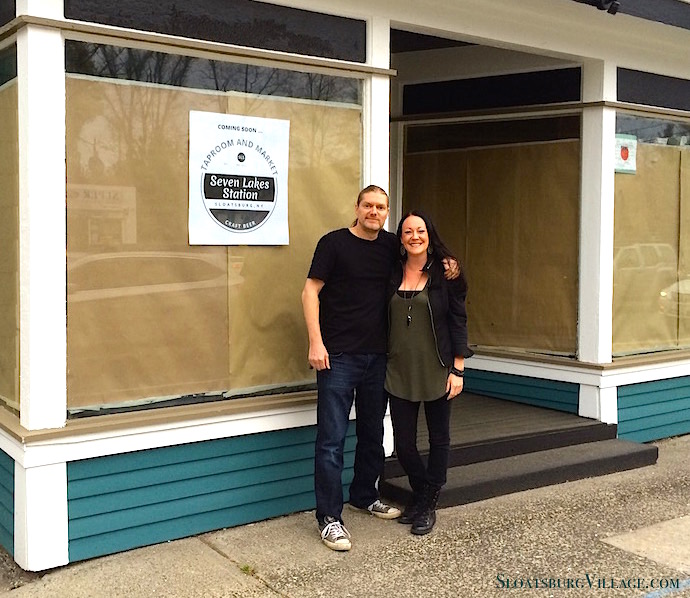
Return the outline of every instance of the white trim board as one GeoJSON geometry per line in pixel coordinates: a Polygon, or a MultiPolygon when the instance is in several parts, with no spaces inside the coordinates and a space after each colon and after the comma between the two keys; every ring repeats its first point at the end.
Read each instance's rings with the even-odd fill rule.
{"type": "MultiPolygon", "coordinates": [[[[306,406],[270,409],[264,411],[137,427],[97,433],[66,436],[28,443],[23,445],[0,429],[0,447],[20,466],[26,469],[98,457],[177,445],[214,440],[316,425],[316,404],[306,406]]],[[[386,454],[391,455],[393,448],[390,415],[386,414],[384,421],[386,454]]],[[[350,413],[350,419],[356,419],[354,406],[350,413]]]]}
{"type": "Polygon", "coordinates": [[[690,358],[662,364],[636,365],[627,367],[603,368],[594,365],[590,368],[580,363],[576,365],[545,363],[527,363],[517,358],[511,358],[489,357],[476,355],[466,362],[466,369],[491,372],[573,383],[603,388],[607,388],[686,376],[690,376],[690,358]]]}

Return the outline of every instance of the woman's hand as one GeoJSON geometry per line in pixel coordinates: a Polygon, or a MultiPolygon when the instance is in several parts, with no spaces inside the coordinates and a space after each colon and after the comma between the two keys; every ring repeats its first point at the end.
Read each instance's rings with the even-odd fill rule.
{"type": "Polygon", "coordinates": [[[450,373],[447,380],[446,391],[448,393],[447,400],[451,400],[457,396],[463,391],[464,381],[463,377],[458,376],[454,374],[450,373]]]}

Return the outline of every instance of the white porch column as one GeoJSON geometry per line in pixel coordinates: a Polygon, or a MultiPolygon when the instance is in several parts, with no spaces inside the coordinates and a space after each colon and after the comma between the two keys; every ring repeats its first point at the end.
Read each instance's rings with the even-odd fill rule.
{"type": "MultiPolygon", "coordinates": [[[[600,364],[612,362],[613,245],[614,209],[615,110],[603,107],[585,108],[583,113],[582,146],[580,240],[578,345],[578,357],[580,361],[600,364]]],[[[609,62],[591,60],[583,64],[583,101],[588,102],[616,99],[616,65],[609,62]]],[[[602,388],[582,386],[580,392],[579,415],[601,419],[604,413],[609,420],[617,411],[615,405],[611,405],[612,396],[610,391],[602,394],[602,388]]]]}
{"type": "MultiPolygon", "coordinates": [[[[61,32],[35,26],[25,26],[17,32],[19,153],[19,237],[20,383],[20,422],[27,430],[64,427],[66,416],[66,324],[65,125],[65,95],[64,44],[61,32]]],[[[19,15],[29,8],[56,6],[62,2],[23,0],[16,3],[19,15]]]]}
{"type": "MultiPolygon", "coordinates": [[[[369,117],[365,119],[364,136],[364,185],[371,184],[378,185],[389,191],[390,167],[389,120],[390,108],[390,84],[389,77],[384,75],[373,75],[368,85],[368,99],[365,95],[365,105],[369,117]]],[[[390,65],[390,20],[376,17],[368,23],[367,32],[368,64],[372,66],[389,69],[390,65]]]]}
{"type": "Polygon", "coordinates": [[[19,462],[15,462],[14,558],[21,568],[30,571],[40,571],[68,564],[68,524],[66,463],[62,463],[39,466],[25,469],[19,462]]]}
{"type": "Polygon", "coordinates": [[[617,399],[617,387],[604,387],[581,384],[579,392],[579,406],[578,415],[598,420],[604,423],[611,424],[618,424],[617,399]]]}
{"type": "Polygon", "coordinates": [[[16,9],[17,15],[21,15],[25,14],[29,15],[40,16],[47,18],[62,19],[64,16],[64,4],[63,0],[16,0],[16,9]]]}
{"type": "MultiPolygon", "coordinates": [[[[379,75],[373,75],[369,83],[369,99],[365,100],[369,116],[365,121],[364,140],[364,185],[373,184],[381,186],[390,193],[390,129],[389,125],[390,105],[390,77],[379,75]]],[[[367,45],[368,51],[367,62],[372,66],[390,69],[390,21],[385,18],[374,17],[369,21],[367,29],[367,45]]],[[[384,451],[387,457],[393,453],[393,431],[389,410],[384,419],[384,451]]],[[[396,212],[392,209],[388,224],[388,230],[395,226],[394,216],[396,212]]]]}
{"type": "MultiPolygon", "coordinates": [[[[581,181],[582,197],[580,224],[580,259],[578,343],[580,360],[593,363],[611,363],[612,340],[613,252],[614,186],[615,132],[615,111],[607,107],[585,108],[583,116],[581,181]]],[[[615,100],[616,86],[616,64],[591,61],[583,65],[583,101],[615,100]]]]}

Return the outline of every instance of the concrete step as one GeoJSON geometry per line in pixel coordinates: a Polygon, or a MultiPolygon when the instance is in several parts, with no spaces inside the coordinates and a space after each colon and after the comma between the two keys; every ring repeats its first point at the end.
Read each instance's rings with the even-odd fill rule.
{"type": "MultiPolygon", "coordinates": [[[[439,502],[440,507],[459,505],[530,489],[642,467],[656,463],[658,452],[657,446],[640,444],[618,439],[607,439],[554,448],[450,467],[448,471],[448,481],[441,494],[439,502]]],[[[408,504],[412,494],[405,475],[381,480],[380,487],[381,496],[402,504],[408,504]]]]}
{"type": "MultiPolygon", "coordinates": [[[[449,459],[449,467],[460,466],[562,447],[616,438],[617,426],[606,424],[588,419],[592,423],[574,425],[570,427],[562,427],[557,429],[518,433],[509,436],[493,437],[489,433],[485,439],[464,443],[452,443],[449,459]]],[[[388,479],[404,475],[402,468],[395,457],[391,457],[385,462],[383,478],[388,479]]]]}

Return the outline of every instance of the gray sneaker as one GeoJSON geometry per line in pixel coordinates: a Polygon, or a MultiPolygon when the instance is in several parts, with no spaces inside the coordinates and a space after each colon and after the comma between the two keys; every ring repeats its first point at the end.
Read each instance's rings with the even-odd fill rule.
{"type": "Polygon", "coordinates": [[[365,511],[381,519],[395,519],[401,516],[401,511],[396,507],[384,503],[378,499],[376,501],[367,507],[361,508],[351,505],[354,508],[361,511],[365,511]]]}
{"type": "Polygon", "coordinates": [[[322,525],[319,526],[320,528],[322,542],[331,549],[337,551],[349,551],[351,547],[350,533],[340,521],[331,516],[326,516],[322,525]]]}

